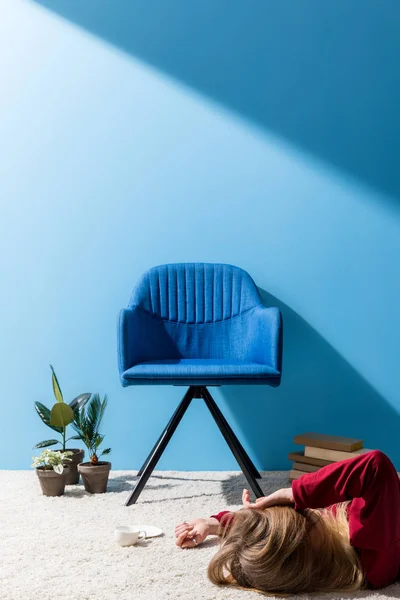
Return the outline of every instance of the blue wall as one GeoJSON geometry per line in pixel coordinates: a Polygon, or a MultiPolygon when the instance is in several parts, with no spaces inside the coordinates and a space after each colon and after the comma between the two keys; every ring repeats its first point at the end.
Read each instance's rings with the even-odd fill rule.
{"type": "MultiPolygon", "coordinates": [[[[280,305],[285,321],[284,377],[280,389],[222,388],[214,396],[260,469],[290,468],[286,458],[294,434],[309,430],[363,437],[367,446],[385,450],[400,469],[398,367],[400,328],[399,296],[400,206],[400,176],[398,166],[400,131],[399,39],[396,32],[400,9],[398,2],[293,2],[256,0],[236,4],[226,0],[125,2],[104,0],[3,0],[0,9],[0,100],[0,220],[1,323],[0,468],[28,468],[34,443],[49,435],[32,408],[35,400],[52,403],[49,362],[53,363],[67,399],[87,390],[108,393],[110,401],[104,428],[115,469],[138,468],[183,394],[181,388],[121,388],[116,373],[116,316],[140,274],[154,264],[181,261],[229,262],[248,270],[260,288],[266,303],[280,305]]],[[[203,405],[197,402],[191,408],[158,466],[162,469],[236,469],[236,463],[203,405]]]]}

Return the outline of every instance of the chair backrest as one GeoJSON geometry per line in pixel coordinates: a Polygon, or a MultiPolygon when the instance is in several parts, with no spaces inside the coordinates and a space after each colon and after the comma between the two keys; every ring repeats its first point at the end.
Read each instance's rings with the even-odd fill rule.
{"type": "Polygon", "coordinates": [[[129,306],[138,306],[166,321],[187,324],[200,324],[213,323],[233,318],[263,303],[255,283],[248,273],[242,269],[228,264],[210,263],[173,263],[154,267],[147,271],[140,279],[134,289],[129,306]]]}

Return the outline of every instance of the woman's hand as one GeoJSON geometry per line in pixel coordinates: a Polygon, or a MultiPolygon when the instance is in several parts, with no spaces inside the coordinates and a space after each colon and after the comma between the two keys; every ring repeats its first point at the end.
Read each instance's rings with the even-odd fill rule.
{"type": "Polygon", "coordinates": [[[243,490],[242,498],[243,506],[246,508],[252,508],[263,509],[272,506],[293,504],[294,500],[291,488],[283,488],[265,497],[258,498],[255,503],[250,503],[250,495],[248,490],[246,489],[243,490]]]}
{"type": "Polygon", "coordinates": [[[176,545],[182,548],[193,548],[202,543],[208,535],[216,534],[219,524],[217,520],[213,518],[205,519],[199,518],[186,522],[186,521],[176,526],[175,530],[176,540],[176,545]]]}

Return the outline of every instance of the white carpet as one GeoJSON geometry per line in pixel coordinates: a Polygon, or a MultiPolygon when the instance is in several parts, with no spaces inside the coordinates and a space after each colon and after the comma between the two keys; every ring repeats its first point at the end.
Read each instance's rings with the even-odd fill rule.
{"type": "MultiPolygon", "coordinates": [[[[210,538],[204,545],[192,550],[181,550],[175,546],[174,527],[177,522],[198,516],[208,516],[214,512],[228,508],[239,508],[242,489],[246,486],[244,477],[237,472],[155,472],[136,505],[126,508],[124,503],[136,479],[135,472],[113,472],[108,493],[103,495],[88,495],[81,486],[68,487],[65,496],[58,498],[42,497],[35,472],[0,471],[0,600],[154,600],[175,599],[196,600],[233,599],[263,597],[252,593],[230,589],[220,589],[208,582],[206,575],[207,564],[217,548],[216,538],[210,538]],[[151,539],[133,547],[121,548],[113,540],[114,526],[141,522],[160,526],[165,532],[163,537],[151,539]]],[[[375,593],[361,593],[345,596],[330,595],[325,598],[353,597],[374,599],[400,598],[400,583],[375,593]]],[[[288,484],[287,472],[264,473],[263,490],[268,493],[288,484]]]]}

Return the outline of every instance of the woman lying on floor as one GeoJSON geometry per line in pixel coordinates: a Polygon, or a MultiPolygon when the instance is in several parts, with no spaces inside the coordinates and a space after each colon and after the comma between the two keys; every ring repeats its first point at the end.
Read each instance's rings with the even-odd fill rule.
{"type": "Polygon", "coordinates": [[[209,534],[222,536],[220,548],[209,564],[208,576],[212,583],[223,585],[231,584],[239,587],[275,594],[288,594],[317,591],[341,591],[384,587],[394,582],[400,573],[400,483],[395,468],[387,456],[379,451],[371,451],[354,458],[331,464],[314,473],[305,474],[292,483],[292,488],[282,489],[251,504],[248,490],[243,491],[243,508],[236,512],[223,511],[207,519],[195,519],[176,526],[176,544],[182,548],[192,548],[200,544],[209,534]]]}

